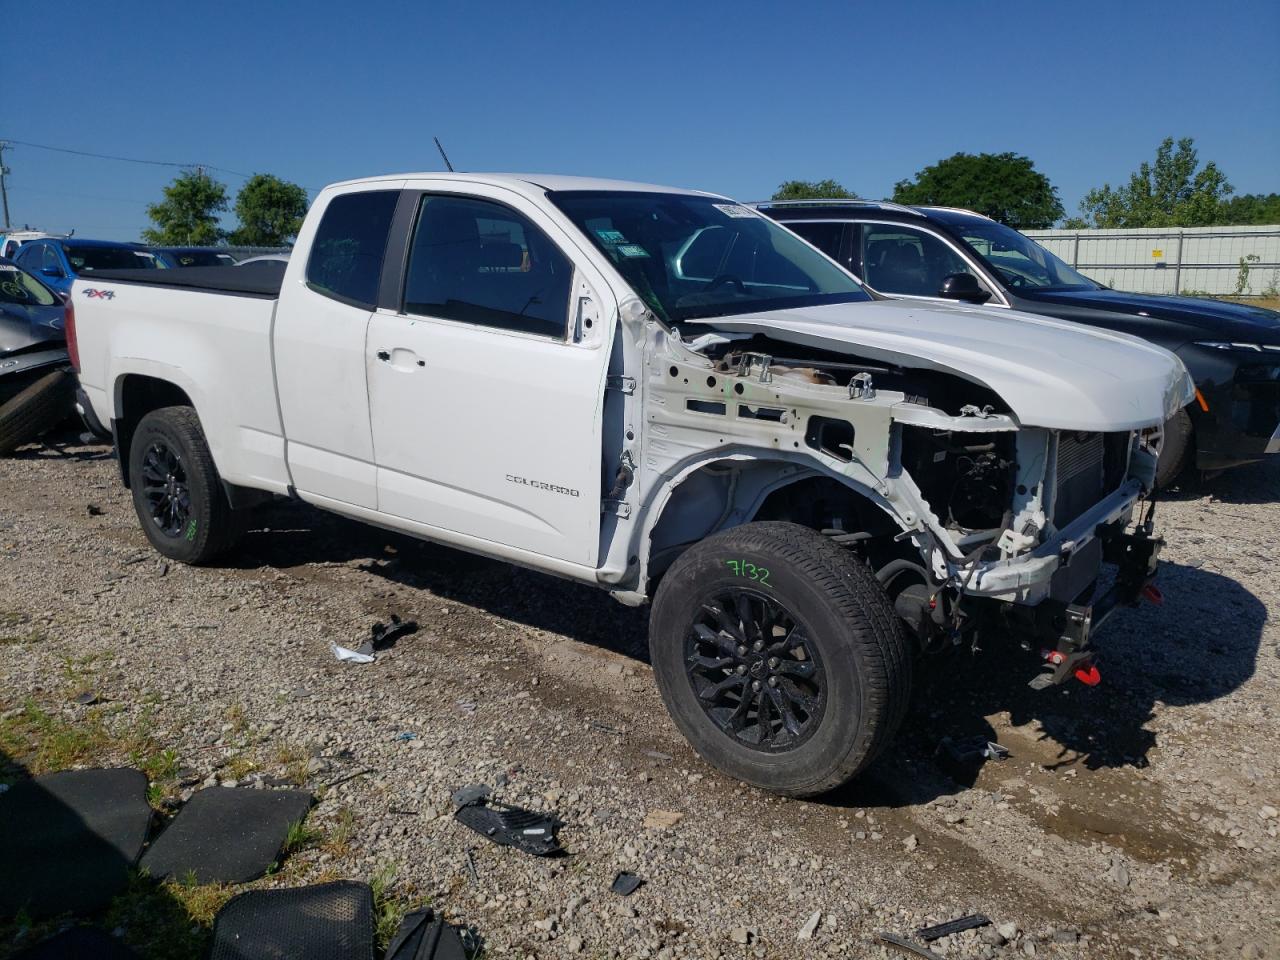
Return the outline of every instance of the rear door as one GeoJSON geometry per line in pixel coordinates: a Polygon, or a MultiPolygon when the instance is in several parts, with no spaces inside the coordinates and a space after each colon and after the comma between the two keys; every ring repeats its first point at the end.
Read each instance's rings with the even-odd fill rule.
{"type": "Polygon", "coordinates": [[[375,510],[377,506],[376,478],[366,382],[365,349],[369,321],[376,304],[390,226],[403,180],[381,185],[363,184],[331,196],[312,234],[298,237],[298,249],[310,251],[307,257],[291,260],[286,272],[273,332],[277,386],[290,475],[298,493],[375,510]]]}
{"type": "Polygon", "coordinates": [[[613,302],[608,287],[567,233],[534,203],[507,189],[467,183],[454,192],[437,181],[419,193],[410,181],[397,220],[408,240],[401,282],[384,288],[385,299],[371,321],[366,356],[380,512],[472,538],[586,566],[596,564],[601,502],[601,419],[613,302]]]}

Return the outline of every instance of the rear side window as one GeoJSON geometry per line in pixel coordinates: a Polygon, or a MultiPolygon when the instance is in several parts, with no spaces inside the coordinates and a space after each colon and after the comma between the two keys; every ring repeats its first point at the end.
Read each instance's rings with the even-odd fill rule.
{"type": "Polygon", "coordinates": [[[339,195],[328,204],[314,238],[306,272],[307,285],[318,293],[346,303],[371,309],[375,307],[389,229],[398,198],[398,190],[361,192],[339,195]]]}
{"type": "Polygon", "coordinates": [[[404,312],[561,338],[566,334],[572,264],[546,235],[524,216],[498,203],[468,197],[424,196],[409,258],[404,297],[404,312]]]}
{"type": "Polygon", "coordinates": [[[839,222],[821,221],[798,221],[784,223],[787,227],[815,246],[828,256],[840,263],[847,268],[851,266],[847,257],[842,255],[845,235],[845,224],[839,222]]]}

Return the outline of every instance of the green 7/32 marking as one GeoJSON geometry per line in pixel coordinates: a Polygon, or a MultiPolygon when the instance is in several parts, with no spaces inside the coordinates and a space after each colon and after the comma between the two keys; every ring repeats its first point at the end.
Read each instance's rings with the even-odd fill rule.
{"type": "Polygon", "coordinates": [[[196,520],[191,520],[188,525],[185,535],[188,541],[194,541],[198,529],[196,520]]]}
{"type": "Polygon", "coordinates": [[[731,560],[725,560],[726,565],[738,576],[744,577],[757,582],[763,586],[771,586],[768,580],[770,573],[769,569],[745,560],[731,560]]]}

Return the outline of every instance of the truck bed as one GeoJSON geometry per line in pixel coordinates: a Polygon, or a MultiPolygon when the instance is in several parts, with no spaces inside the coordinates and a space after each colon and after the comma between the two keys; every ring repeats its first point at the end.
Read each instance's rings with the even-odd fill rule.
{"type": "Polygon", "coordinates": [[[205,292],[264,299],[278,299],[282,285],[286,264],[282,262],[277,265],[255,265],[249,268],[234,266],[214,266],[165,269],[112,270],[94,271],[83,275],[80,279],[87,282],[102,280],[181,289],[201,290],[205,292]]]}

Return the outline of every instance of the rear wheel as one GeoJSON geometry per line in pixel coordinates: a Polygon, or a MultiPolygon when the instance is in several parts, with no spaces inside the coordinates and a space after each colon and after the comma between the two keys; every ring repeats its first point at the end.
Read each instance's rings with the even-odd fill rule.
{"type": "Polygon", "coordinates": [[[157,409],[143,417],[133,435],[129,453],[130,482],[134,507],[145,533],[154,547],[165,556],[191,565],[209,562],[230,548],[243,530],[243,515],[232,509],[219,479],[195,411],[191,407],[176,406],[157,409]]]}
{"type": "Polygon", "coordinates": [[[0,405],[0,455],[9,455],[19,446],[31,441],[56,426],[73,412],[74,378],[67,370],[55,370],[42,377],[0,405]]]}
{"type": "Polygon", "coordinates": [[[773,792],[793,796],[817,795],[848,781],[868,765],[891,740],[909,698],[911,669],[906,638],[886,594],[866,566],[850,553],[811,530],[787,522],[751,523],[716,535],[688,549],[665,576],[654,600],[650,631],[651,656],[660,692],[678,727],[702,757],[727,774],[773,792]]]}

